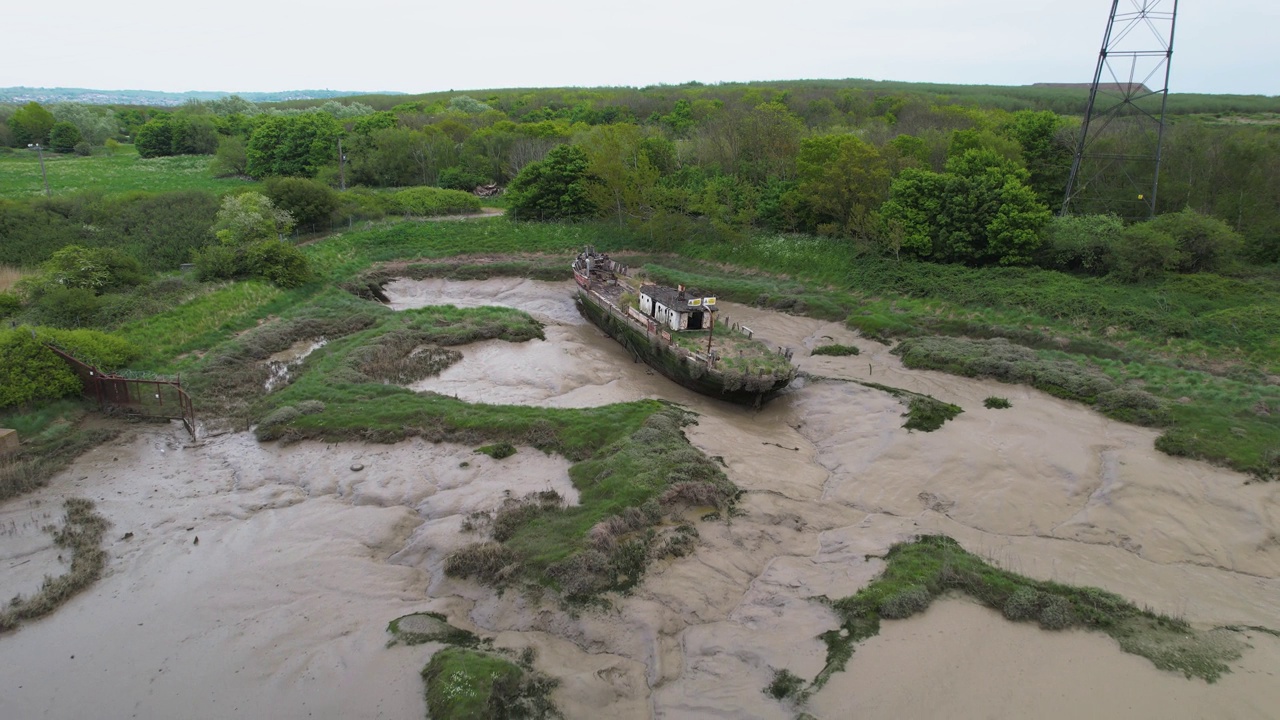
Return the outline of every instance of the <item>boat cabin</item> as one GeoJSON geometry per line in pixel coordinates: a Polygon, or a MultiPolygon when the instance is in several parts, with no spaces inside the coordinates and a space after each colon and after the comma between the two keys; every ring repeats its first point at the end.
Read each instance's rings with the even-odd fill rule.
{"type": "Polygon", "coordinates": [[[682,287],[674,288],[656,285],[643,285],[639,291],[639,305],[641,313],[673,331],[688,330],[701,330],[710,328],[713,322],[714,298],[708,298],[703,293],[682,287]]]}

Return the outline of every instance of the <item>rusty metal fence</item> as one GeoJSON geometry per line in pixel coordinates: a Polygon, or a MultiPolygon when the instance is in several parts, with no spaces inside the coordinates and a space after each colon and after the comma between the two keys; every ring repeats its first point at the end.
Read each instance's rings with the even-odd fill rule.
{"type": "Polygon", "coordinates": [[[47,346],[65,361],[82,381],[84,397],[95,400],[103,410],[120,409],[145,416],[175,419],[180,419],[194,440],[196,436],[196,423],[194,407],[190,397],[181,385],[180,378],[169,379],[125,377],[104,372],[72,356],[63,350],[51,344],[47,346]]]}

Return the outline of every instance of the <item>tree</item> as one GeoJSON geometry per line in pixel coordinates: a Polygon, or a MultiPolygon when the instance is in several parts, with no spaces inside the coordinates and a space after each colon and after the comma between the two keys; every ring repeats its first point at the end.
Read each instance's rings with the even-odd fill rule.
{"type": "Polygon", "coordinates": [[[170,119],[171,129],[171,155],[210,155],[216,153],[219,143],[219,137],[214,120],[208,117],[196,115],[197,116],[175,116],[170,119]]]}
{"type": "Polygon", "coordinates": [[[218,145],[211,168],[217,177],[242,176],[247,173],[247,163],[246,144],[243,138],[236,136],[221,136],[218,141],[218,145]]]}
{"type": "Polygon", "coordinates": [[[83,140],[95,146],[100,146],[119,132],[119,124],[116,119],[114,111],[110,109],[97,109],[78,103],[60,103],[50,107],[51,111],[57,121],[69,122],[77,127],[83,140]]]}
{"type": "Polygon", "coordinates": [[[589,163],[586,153],[579,147],[571,145],[559,145],[548,153],[544,160],[528,164],[508,186],[507,195],[512,218],[519,220],[570,220],[590,216],[594,208],[588,197],[588,179],[587,170],[589,163]]]}
{"type": "Polygon", "coordinates": [[[136,132],[134,143],[139,155],[143,158],[152,158],[173,155],[173,128],[167,116],[161,116],[144,123],[136,132]]]}
{"type": "Polygon", "coordinates": [[[214,226],[217,241],[196,252],[194,257],[201,279],[227,279],[241,277],[260,277],[282,287],[295,287],[309,281],[311,274],[307,259],[298,249],[281,239],[293,227],[293,219],[288,212],[275,207],[270,199],[258,193],[250,192],[224,198],[214,226]]]}
{"type": "Polygon", "coordinates": [[[82,138],[79,131],[75,125],[69,122],[59,121],[52,126],[49,136],[49,148],[55,152],[62,153],[70,153],[74,151],[76,145],[81,142],[82,138]]]}
{"type": "Polygon", "coordinates": [[[948,160],[944,174],[916,169],[904,170],[892,184],[889,201],[881,208],[881,232],[891,229],[902,234],[902,251],[943,261],[978,265],[991,264],[1012,265],[1029,263],[1039,244],[1041,231],[1050,218],[1048,210],[1025,183],[1028,173],[1010,160],[991,150],[970,150],[948,160]]]}
{"type": "Polygon", "coordinates": [[[1066,133],[1067,120],[1050,111],[1021,111],[1014,114],[1012,122],[1005,129],[1006,134],[1019,143],[1023,161],[1029,173],[1028,183],[1043,203],[1050,206],[1061,202],[1068,176],[1074,151],[1066,133]]]}
{"type": "Polygon", "coordinates": [[[336,142],[343,128],[331,114],[316,112],[310,112],[294,116],[269,117],[257,126],[250,137],[246,149],[248,174],[253,177],[284,176],[314,177],[318,169],[336,159],[336,142]]]}
{"type": "Polygon", "coordinates": [[[821,135],[802,140],[797,161],[798,194],[809,207],[817,225],[829,225],[842,234],[861,234],[867,229],[870,214],[887,199],[890,183],[889,168],[876,148],[852,135],[821,135]]]}
{"type": "Polygon", "coordinates": [[[596,126],[583,141],[582,148],[589,161],[588,172],[592,180],[588,186],[588,196],[601,215],[614,215],[620,226],[627,217],[646,218],[651,214],[653,203],[653,191],[659,174],[644,148],[645,133],[637,126],[626,124],[596,126]]]}
{"type": "Polygon", "coordinates": [[[47,144],[50,132],[56,121],[52,113],[33,101],[17,109],[9,118],[8,123],[12,136],[14,147],[25,147],[29,144],[47,144]]]}

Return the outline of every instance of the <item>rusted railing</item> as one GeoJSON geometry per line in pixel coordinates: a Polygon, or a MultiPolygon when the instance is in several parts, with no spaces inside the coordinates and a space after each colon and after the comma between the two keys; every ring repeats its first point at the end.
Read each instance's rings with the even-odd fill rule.
{"type": "Polygon", "coordinates": [[[196,440],[196,423],[194,407],[190,397],[181,385],[180,379],[129,378],[104,372],[74,357],[62,349],[50,344],[46,345],[63,359],[82,381],[84,397],[97,401],[101,409],[120,408],[146,416],[181,419],[192,438],[196,440]]]}

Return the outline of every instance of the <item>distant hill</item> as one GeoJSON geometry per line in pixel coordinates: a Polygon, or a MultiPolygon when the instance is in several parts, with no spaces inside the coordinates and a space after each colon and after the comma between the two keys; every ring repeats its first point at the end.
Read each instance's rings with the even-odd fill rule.
{"type": "MultiPolygon", "coordinates": [[[[313,90],[297,90],[274,92],[254,92],[190,91],[180,93],[144,90],[101,90],[77,88],[51,88],[9,87],[0,89],[0,103],[26,103],[32,101],[43,103],[72,102],[86,104],[111,105],[139,105],[157,107],[178,106],[190,100],[212,100],[235,94],[254,103],[280,102],[294,100],[326,99],[356,95],[373,94],[355,91],[313,90]]],[[[396,95],[401,93],[379,91],[378,95],[396,95]]]]}

